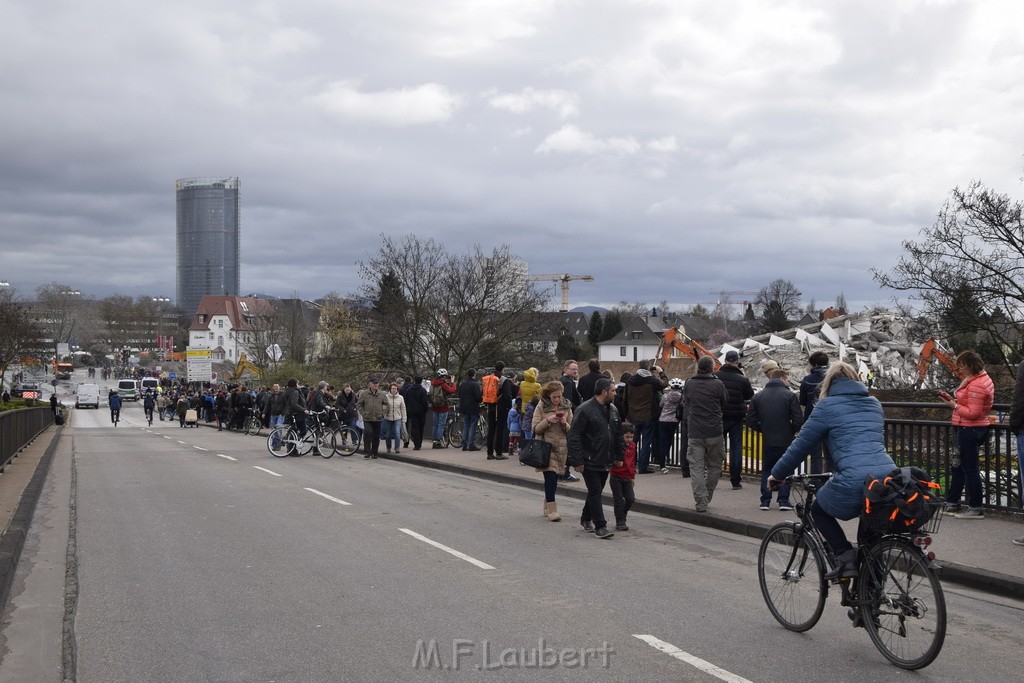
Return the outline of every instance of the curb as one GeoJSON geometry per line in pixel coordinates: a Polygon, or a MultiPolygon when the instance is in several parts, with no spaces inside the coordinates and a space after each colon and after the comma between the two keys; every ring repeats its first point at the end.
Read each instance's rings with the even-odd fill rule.
{"type": "Polygon", "coordinates": [[[0,614],[4,611],[7,605],[18,564],[52,459],[59,443],[62,430],[57,429],[54,433],[29,482],[22,495],[6,530],[0,537],[0,614]]]}
{"type": "MultiPolygon", "coordinates": [[[[632,511],[758,539],[762,538],[771,525],[706,513],[701,513],[677,506],[637,500],[633,506],[632,511]]],[[[941,581],[956,584],[986,593],[1024,600],[1024,579],[1018,577],[988,570],[939,560],[941,581]]],[[[398,454],[378,454],[379,458],[424,467],[535,490],[543,491],[543,482],[508,474],[490,472],[453,464],[398,454]]],[[[559,494],[565,497],[582,500],[586,497],[586,491],[559,486],[559,494]]],[[[611,495],[604,493],[602,499],[605,505],[611,505],[613,501],[611,495]]]]}

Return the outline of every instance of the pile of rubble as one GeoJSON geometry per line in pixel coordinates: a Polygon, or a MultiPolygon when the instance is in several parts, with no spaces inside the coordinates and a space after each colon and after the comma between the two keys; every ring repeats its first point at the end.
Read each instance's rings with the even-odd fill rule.
{"type": "MultiPolygon", "coordinates": [[[[757,368],[766,360],[775,360],[797,381],[807,372],[809,355],[819,350],[825,352],[831,361],[842,360],[856,367],[862,379],[879,389],[901,389],[915,386],[919,384],[918,364],[920,351],[925,341],[935,333],[919,321],[884,309],[873,310],[723,344],[717,351],[720,361],[730,349],[740,353],[748,376],[755,387],[762,387],[767,380],[757,368]]],[[[931,385],[930,374],[921,385],[926,388],[931,385]]]]}

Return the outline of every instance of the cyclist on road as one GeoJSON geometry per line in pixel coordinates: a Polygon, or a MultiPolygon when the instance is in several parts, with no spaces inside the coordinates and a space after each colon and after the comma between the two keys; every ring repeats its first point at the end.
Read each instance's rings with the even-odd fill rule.
{"type": "Polygon", "coordinates": [[[149,425],[152,425],[153,421],[153,416],[156,403],[152,390],[147,390],[144,396],[143,404],[145,415],[149,425]]]}
{"type": "Polygon", "coordinates": [[[119,420],[119,416],[122,405],[122,400],[119,394],[115,390],[111,389],[108,395],[108,402],[111,413],[111,421],[116,427],[119,420]]]}
{"type": "Polygon", "coordinates": [[[820,399],[798,435],[772,470],[768,480],[769,486],[788,477],[813,449],[823,443],[827,446],[835,464],[835,474],[818,492],[811,509],[815,523],[836,556],[838,566],[824,578],[853,577],[858,575],[856,550],[846,537],[837,519],[848,520],[860,515],[864,500],[863,489],[866,477],[883,477],[897,467],[884,448],[884,417],[882,407],[877,399],[868,395],[867,387],[859,381],[856,370],[847,363],[837,362],[830,367],[821,383],[820,399]]]}

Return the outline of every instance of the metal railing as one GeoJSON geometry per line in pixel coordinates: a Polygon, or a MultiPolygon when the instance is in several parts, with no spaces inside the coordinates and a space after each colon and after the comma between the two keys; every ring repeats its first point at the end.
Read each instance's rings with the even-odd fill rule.
{"type": "MultiPolygon", "coordinates": [[[[915,466],[927,471],[946,489],[951,479],[950,462],[958,454],[955,429],[948,420],[920,419],[913,417],[914,412],[933,413],[945,408],[939,403],[882,403],[887,415],[898,413],[909,413],[910,417],[886,417],[884,427],[884,437],[886,449],[898,466],[915,466]]],[[[988,438],[982,446],[979,458],[985,508],[1018,512],[1024,511],[1024,493],[1016,450],[1016,437],[1003,421],[991,424],[988,438]]],[[[760,476],[762,446],[760,433],[744,428],[742,443],[742,472],[749,476],[760,476]]],[[[669,467],[680,467],[680,434],[677,429],[667,461],[669,467]]],[[[1001,421],[1008,406],[996,405],[994,410],[1001,421]]],[[[724,468],[728,471],[728,448],[727,444],[724,468]]],[[[809,456],[805,464],[809,471],[809,456]]],[[[652,453],[651,462],[657,460],[652,453]]]]}
{"type": "Polygon", "coordinates": [[[54,423],[54,413],[48,405],[44,407],[28,408],[0,412],[0,472],[3,472],[6,467],[22,448],[29,443],[48,427],[54,423]]]}

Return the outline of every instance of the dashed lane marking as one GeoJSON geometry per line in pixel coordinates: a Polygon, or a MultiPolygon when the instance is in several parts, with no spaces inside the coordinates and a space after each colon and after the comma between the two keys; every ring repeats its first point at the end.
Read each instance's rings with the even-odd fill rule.
{"type": "Polygon", "coordinates": [[[233,457],[223,454],[217,453],[216,455],[219,457],[224,458],[231,461],[237,461],[237,459],[233,457]]]}
{"type": "Polygon", "coordinates": [[[714,665],[671,644],[650,635],[633,634],[634,637],[669,655],[719,679],[731,683],[751,683],[749,680],[714,665]]]}
{"type": "Polygon", "coordinates": [[[342,500],[317,490],[309,487],[304,487],[304,489],[324,498],[342,505],[349,506],[353,504],[342,500]]]}
{"type": "Polygon", "coordinates": [[[204,448],[197,446],[192,446],[197,450],[204,451],[208,451],[209,449],[204,448]]]}
{"type": "Polygon", "coordinates": [[[403,528],[399,528],[400,531],[412,537],[424,542],[472,564],[482,569],[495,569],[495,567],[474,558],[459,551],[453,549],[438,542],[428,538],[409,529],[403,528]]]}
{"type": "Polygon", "coordinates": [[[255,469],[260,470],[267,473],[277,477],[281,477],[282,475],[265,468],[258,466],[253,466],[255,469]]]}

